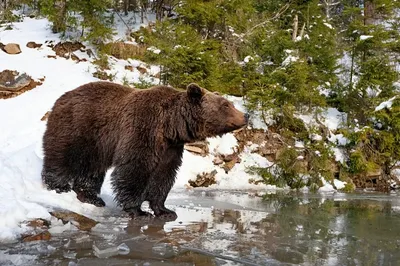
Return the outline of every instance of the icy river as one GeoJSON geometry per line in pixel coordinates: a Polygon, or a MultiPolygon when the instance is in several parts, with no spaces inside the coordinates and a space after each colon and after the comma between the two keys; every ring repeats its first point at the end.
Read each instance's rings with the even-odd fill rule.
{"type": "Polygon", "coordinates": [[[351,194],[332,193],[328,194],[273,193],[264,195],[240,192],[207,190],[191,192],[183,191],[173,191],[166,204],[178,213],[178,220],[171,222],[134,223],[117,210],[104,217],[90,232],[74,231],[65,231],[61,234],[52,236],[51,240],[0,245],[0,254],[7,256],[9,263],[4,265],[148,265],[345,265],[400,265],[400,194],[357,193],[351,194]]]}

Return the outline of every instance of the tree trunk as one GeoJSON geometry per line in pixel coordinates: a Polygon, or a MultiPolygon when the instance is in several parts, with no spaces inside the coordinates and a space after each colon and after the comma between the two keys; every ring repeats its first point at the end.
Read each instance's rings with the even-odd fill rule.
{"type": "Polygon", "coordinates": [[[293,27],[292,40],[295,41],[297,37],[298,27],[298,15],[296,14],[294,18],[293,27]]]}
{"type": "Polygon", "coordinates": [[[140,6],[141,19],[141,23],[144,23],[144,15],[146,7],[146,0],[139,0],[140,6]]]}
{"type": "Polygon", "coordinates": [[[373,2],[374,1],[365,1],[364,6],[364,25],[370,25],[374,23],[375,17],[375,6],[373,2]]]}
{"type": "Polygon", "coordinates": [[[126,17],[128,14],[129,0],[124,0],[124,13],[126,17]]]}
{"type": "Polygon", "coordinates": [[[54,6],[56,11],[58,15],[56,19],[53,23],[53,31],[54,33],[65,32],[66,28],[66,24],[67,6],[67,0],[64,0],[60,1],[54,1],[54,6]]]}
{"type": "Polygon", "coordinates": [[[307,23],[303,23],[302,30],[301,28],[300,34],[301,35],[299,35],[301,39],[302,39],[304,35],[304,32],[306,24],[307,23]]]}

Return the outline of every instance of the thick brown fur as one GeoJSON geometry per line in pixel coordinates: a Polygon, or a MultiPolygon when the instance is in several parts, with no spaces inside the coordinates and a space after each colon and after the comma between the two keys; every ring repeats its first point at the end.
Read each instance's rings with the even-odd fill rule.
{"type": "Polygon", "coordinates": [[[74,190],[81,201],[91,203],[97,206],[105,206],[104,200],[98,197],[107,169],[115,167],[112,173],[112,184],[117,202],[134,217],[151,215],[141,210],[141,204],[148,200],[151,208],[156,216],[170,216],[176,219],[176,214],[163,205],[174,183],[177,170],[182,162],[183,144],[226,133],[244,126],[247,122],[248,117],[237,109],[223,97],[209,92],[195,84],[190,84],[186,90],[182,92],[166,86],[158,86],[145,90],[137,90],[110,82],[93,82],[81,86],[64,94],[56,101],[48,119],[47,126],[43,139],[44,159],[42,178],[48,189],[64,192],[74,190]]]}

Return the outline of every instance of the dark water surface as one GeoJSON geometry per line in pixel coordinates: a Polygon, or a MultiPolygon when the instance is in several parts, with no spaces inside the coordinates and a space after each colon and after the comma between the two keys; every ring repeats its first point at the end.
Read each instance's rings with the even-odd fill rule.
{"type": "Polygon", "coordinates": [[[173,222],[134,223],[119,212],[103,218],[101,222],[89,232],[70,231],[54,236],[48,241],[0,245],[0,254],[3,258],[3,265],[147,265],[348,265],[400,265],[400,194],[361,193],[353,194],[318,194],[272,193],[262,197],[249,193],[213,191],[180,192],[174,191],[170,196],[166,204],[177,212],[179,218],[173,222]]]}

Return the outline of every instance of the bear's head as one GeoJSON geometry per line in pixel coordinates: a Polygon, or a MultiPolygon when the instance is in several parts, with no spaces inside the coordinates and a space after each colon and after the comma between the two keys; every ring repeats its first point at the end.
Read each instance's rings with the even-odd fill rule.
{"type": "Polygon", "coordinates": [[[197,107],[198,112],[196,112],[196,120],[201,121],[198,125],[197,134],[198,138],[203,139],[207,137],[219,136],[243,127],[248,124],[249,115],[237,110],[232,103],[225,98],[218,94],[210,92],[194,83],[192,83],[187,86],[187,96],[191,104],[197,107]]]}

